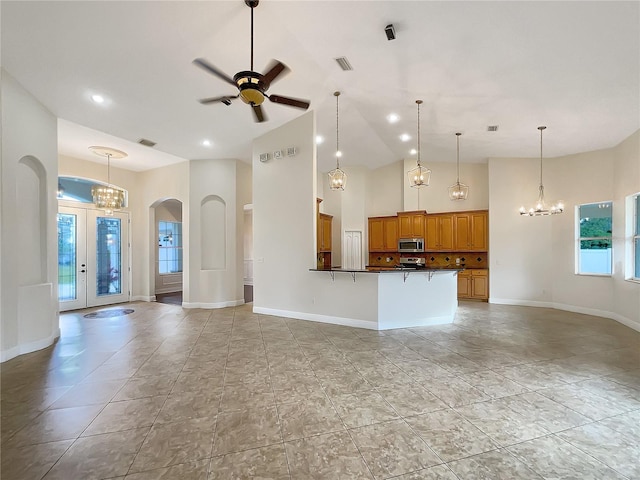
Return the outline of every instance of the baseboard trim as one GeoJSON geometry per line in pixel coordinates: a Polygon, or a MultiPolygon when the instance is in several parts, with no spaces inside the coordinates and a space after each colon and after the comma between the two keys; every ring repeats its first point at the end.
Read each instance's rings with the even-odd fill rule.
{"type": "Polygon", "coordinates": [[[296,319],[316,322],[321,323],[326,323],[339,325],[374,330],[378,330],[377,322],[325,315],[275,309],[253,306],[253,312],[255,313],[296,319]]]}
{"type": "Polygon", "coordinates": [[[236,306],[243,305],[245,300],[241,299],[239,300],[233,300],[222,302],[209,303],[195,302],[183,302],[182,307],[186,309],[200,308],[203,309],[217,309],[236,306]]]}
{"type": "Polygon", "coordinates": [[[59,327],[55,333],[48,337],[47,338],[24,344],[18,345],[7,350],[0,352],[0,363],[7,361],[20,355],[31,353],[48,347],[53,344],[60,335],[59,327]]]}
{"type": "Polygon", "coordinates": [[[567,311],[605,318],[614,320],[636,331],[640,332],[640,323],[616,313],[601,310],[566,304],[551,302],[541,302],[517,300],[489,298],[489,303],[498,304],[552,308],[559,310],[567,311]]]}
{"type": "Polygon", "coordinates": [[[147,296],[142,295],[138,295],[136,296],[132,296],[129,301],[135,301],[152,302],[156,301],[156,297],[155,295],[147,296]]]}

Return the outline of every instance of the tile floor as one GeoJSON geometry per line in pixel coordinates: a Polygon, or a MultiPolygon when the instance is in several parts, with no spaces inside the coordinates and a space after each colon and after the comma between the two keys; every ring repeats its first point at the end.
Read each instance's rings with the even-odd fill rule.
{"type": "Polygon", "coordinates": [[[62,338],[52,347],[1,364],[1,479],[125,479],[132,480],[329,479],[468,480],[479,479],[640,479],[640,334],[614,321],[554,310],[461,302],[455,324],[380,332],[252,314],[250,306],[210,311],[184,310],[178,306],[155,303],[130,303],[135,312],[127,316],[85,319],[82,311],[61,315],[62,338]]]}

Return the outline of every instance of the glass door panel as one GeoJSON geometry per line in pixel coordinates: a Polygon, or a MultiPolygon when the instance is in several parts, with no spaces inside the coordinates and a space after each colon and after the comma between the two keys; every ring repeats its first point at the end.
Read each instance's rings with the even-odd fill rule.
{"type": "Polygon", "coordinates": [[[87,306],[95,306],[129,301],[128,279],[129,278],[128,257],[128,214],[116,211],[113,216],[106,216],[102,210],[88,210],[88,225],[93,226],[87,230],[87,244],[91,250],[88,277],[87,306]]]}
{"type": "Polygon", "coordinates": [[[58,294],[60,311],[82,308],[86,307],[86,244],[85,240],[86,218],[86,210],[73,208],[60,207],[57,220],[58,242],[58,294]]]}

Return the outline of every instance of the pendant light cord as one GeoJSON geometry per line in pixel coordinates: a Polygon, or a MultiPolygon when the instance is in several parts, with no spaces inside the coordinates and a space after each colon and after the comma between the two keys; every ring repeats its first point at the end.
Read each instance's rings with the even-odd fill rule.
{"type": "Polygon", "coordinates": [[[537,128],[540,130],[540,184],[541,188],[543,185],[542,175],[542,171],[543,165],[542,167],[543,153],[542,138],[542,134],[543,130],[547,127],[542,126],[537,128]]]}
{"type": "Polygon", "coordinates": [[[107,153],[106,156],[107,156],[108,164],[108,187],[111,187],[110,178],[110,163],[111,153],[107,153]]]}
{"type": "Polygon", "coordinates": [[[420,147],[420,104],[423,102],[420,100],[416,100],[417,106],[417,164],[419,168],[421,166],[420,147]]]}
{"type": "Polygon", "coordinates": [[[339,146],[339,97],[340,93],[341,92],[337,91],[333,94],[336,98],[336,165],[339,170],[339,151],[340,153],[339,146]]]}
{"type": "Polygon", "coordinates": [[[459,140],[461,133],[456,133],[457,139],[457,182],[458,186],[460,184],[459,179],[459,140]]]}
{"type": "Polygon", "coordinates": [[[254,7],[251,7],[251,65],[250,70],[253,71],[254,65],[253,44],[254,46],[254,37],[253,33],[254,29],[254,7]]]}

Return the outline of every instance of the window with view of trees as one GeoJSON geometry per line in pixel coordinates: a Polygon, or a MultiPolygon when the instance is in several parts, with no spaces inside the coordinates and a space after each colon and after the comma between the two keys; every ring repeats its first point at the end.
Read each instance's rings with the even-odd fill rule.
{"type": "Polygon", "coordinates": [[[577,244],[578,256],[578,263],[577,274],[612,275],[612,202],[602,202],[593,204],[585,204],[578,207],[579,236],[577,244]]]}
{"type": "Polygon", "coordinates": [[[158,221],[158,268],[159,274],[169,274],[182,272],[182,226],[181,222],[158,221]]]}

